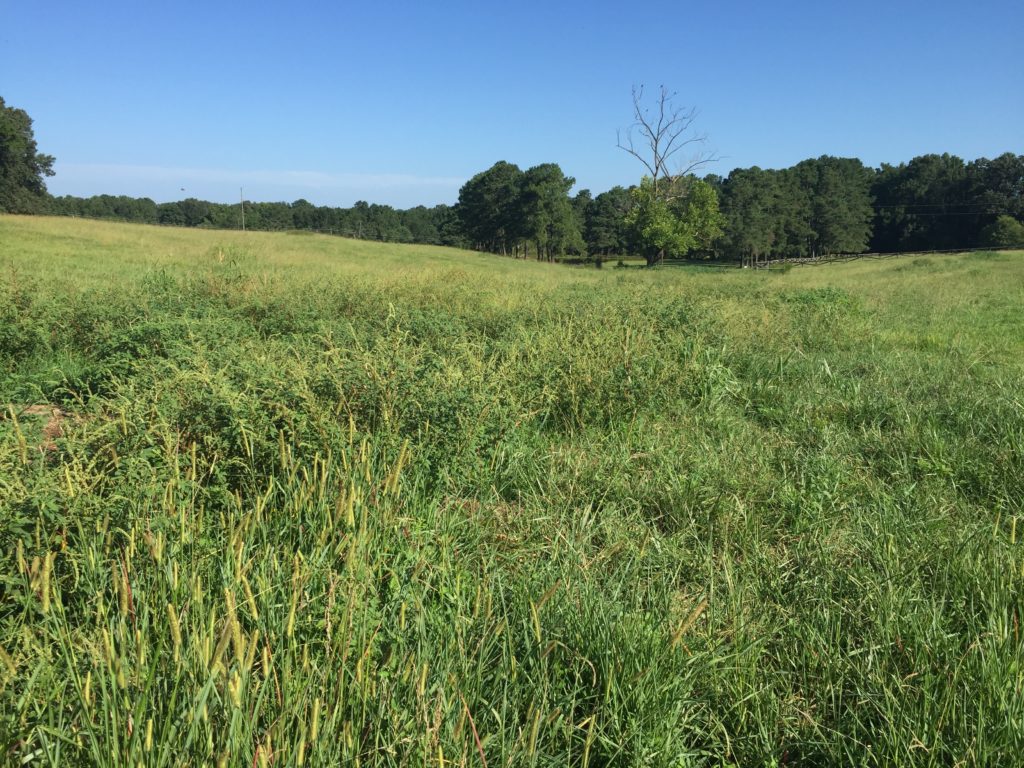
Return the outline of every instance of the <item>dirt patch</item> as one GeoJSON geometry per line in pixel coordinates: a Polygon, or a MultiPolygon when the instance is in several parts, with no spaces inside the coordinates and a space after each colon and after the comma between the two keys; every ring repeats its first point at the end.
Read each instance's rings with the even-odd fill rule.
{"type": "Polygon", "coordinates": [[[67,421],[74,418],[73,414],[57,406],[49,404],[37,404],[27,405],[11,404],[3,408],[3,416],[9,419],[12,413],[17,421],[29,420],[43,423],[39,434],[37,448],[44,453],[50,453],[56,449],[56,440],[63,436],[67,421]]]}

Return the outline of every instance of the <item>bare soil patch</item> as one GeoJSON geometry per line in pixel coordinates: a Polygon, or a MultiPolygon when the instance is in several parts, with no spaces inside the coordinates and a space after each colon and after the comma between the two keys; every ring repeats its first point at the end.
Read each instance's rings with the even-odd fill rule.
{"type": "Polygon", "coordinates": [[[74,414],[59,407],[51,404],[9,404],[2,408],[3,418],[10,419],[12,412],[16,420],[21,421],[27,419],[42,423],[42,427],[38,437],[39,441],[35,447],[46,454],[56,450],[56,440],[63,436],[67,421],[75,418],[74,414]]]}

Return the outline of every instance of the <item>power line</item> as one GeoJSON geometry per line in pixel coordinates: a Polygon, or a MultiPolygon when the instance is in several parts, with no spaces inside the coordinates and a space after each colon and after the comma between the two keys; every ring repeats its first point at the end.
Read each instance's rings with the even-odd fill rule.
{"type": "Polygon", "coordinates": [[[996,211],[981,211],[959,212],[926,212],[904,211],[905,215],[914,216],[974,216],[976,217],[990,215],[1001,215],[996,211]]]}
{"type": "Polygon", "coordinates": [[[884,204],[871,204],[875,208],[902,208],[935,207],[944,207],[948,206],[961,207],[983,207],[990,208],[994,204],[989,202],[983,203],[969,203],[947,202],[945,203],[906,203],[884,204]]]}

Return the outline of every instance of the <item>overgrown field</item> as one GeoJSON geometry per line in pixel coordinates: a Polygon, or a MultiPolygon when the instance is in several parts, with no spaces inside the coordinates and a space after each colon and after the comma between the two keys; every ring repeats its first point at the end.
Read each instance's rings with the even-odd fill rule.
{"type": "Polygon", "coordinates": [[[1024,254],[980,254],[860,263],[777,272],[563,268],[427,247],[384,246],[324,237],[194,231],[0,216],[0,734],[1,762],[14,765],[191,766],[392,765],[396,766],[1019,765],[1024,751],[1024,548],[1024,254]]]}

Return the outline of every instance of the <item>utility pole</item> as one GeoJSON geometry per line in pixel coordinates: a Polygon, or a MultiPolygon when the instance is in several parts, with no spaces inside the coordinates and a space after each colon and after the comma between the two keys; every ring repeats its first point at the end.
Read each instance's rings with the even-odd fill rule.
{"type": "Polygon", "coordinates": [[[245,230],[245,222],[244,199],[244,188],[240,186],[241,220],[243,233],[245,230]]]}

